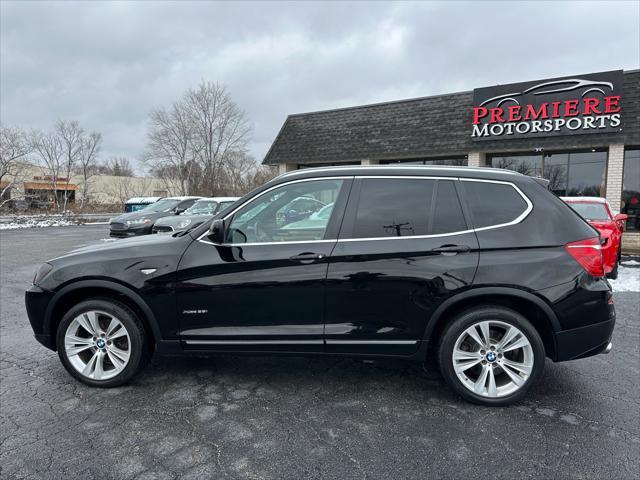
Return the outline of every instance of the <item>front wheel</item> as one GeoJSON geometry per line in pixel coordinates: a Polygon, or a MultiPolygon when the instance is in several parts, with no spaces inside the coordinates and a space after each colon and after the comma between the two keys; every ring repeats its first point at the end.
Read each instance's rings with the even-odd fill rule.
{"type": "Polygon", "coordinates": [[[98,387],[116,387],[128,381],[140,368],[149,356],[149,349],[144,327],[133,311],[123,304],[111,299],[101,298],[84,301],[71,308],[63,317],[57,331],[57,348],[59,356],[66,370],[76,379],[88,385],[98,387]]]}
{"type": "Polygon", "coordinates": [[[440,369],[445,380],[450,387],[464,398],[472,402],[489,406],[505,406],[520,400],[542,372],[545,359],[544,345],[537,331],[521,314],[507,308],[497,306],[478,308],[464,312],[455,319],[444,332],[440,345],[439,360],[440,369]]]}

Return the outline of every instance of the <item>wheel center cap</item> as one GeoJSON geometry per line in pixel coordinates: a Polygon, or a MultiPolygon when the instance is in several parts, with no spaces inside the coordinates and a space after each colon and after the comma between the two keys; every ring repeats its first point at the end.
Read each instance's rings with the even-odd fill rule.
{"type": "Polygon", "coordinates": [[[486,355],[486,360],[491,363],[495,361],[497,357],[496,358],[496,354],[492,351],[489,351],[486,355]]]}
{"type": "Polygon", "coordinates": [[[105,348],[106,343],[104,339],[101,338],[96,341],[96,346],[101,349],[105,348]]]}

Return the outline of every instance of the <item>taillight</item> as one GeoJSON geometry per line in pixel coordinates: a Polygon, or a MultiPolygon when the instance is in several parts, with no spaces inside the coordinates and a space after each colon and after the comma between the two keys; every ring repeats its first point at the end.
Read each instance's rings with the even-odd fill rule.
{"type": "Polygon", "coordinates": [[[595,277],[601,277],[605,275],[600,241],[601,240],[597,237],[587,239],[569,243],[565,245],[565,248],[570,255],[583,267],[586,272],[595,277]]]}

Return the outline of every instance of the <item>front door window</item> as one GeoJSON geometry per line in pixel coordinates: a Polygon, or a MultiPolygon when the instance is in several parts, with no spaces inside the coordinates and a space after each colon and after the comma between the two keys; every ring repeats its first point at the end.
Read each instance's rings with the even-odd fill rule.
{"type": "Polygon", "coordinates": [[[225,242],[233,244],[311,241],[324,239],[334,205],[343,183],[340,179],[295,182],[276,188],[261,195],[241,208],[234,214],[227,230],[225,242]]]}

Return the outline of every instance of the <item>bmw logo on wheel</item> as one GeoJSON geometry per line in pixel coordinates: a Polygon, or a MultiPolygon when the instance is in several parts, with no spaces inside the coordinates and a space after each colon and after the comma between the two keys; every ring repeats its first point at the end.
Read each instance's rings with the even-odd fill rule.
{"type": "Polygon", "coordinates": [[[104,339],[101,338],[96,341],[96,346],[101,349],[103,349],[104,348],[106,344],[104,339]]]}
{"type": "Polygon", "coordinates": [[[489,351],[486,356],[487,361],[489,362],[493,362],[496,360],[496,356],[494,352],[493,351],[489,351]]]}

